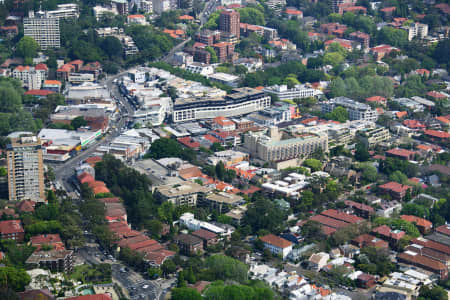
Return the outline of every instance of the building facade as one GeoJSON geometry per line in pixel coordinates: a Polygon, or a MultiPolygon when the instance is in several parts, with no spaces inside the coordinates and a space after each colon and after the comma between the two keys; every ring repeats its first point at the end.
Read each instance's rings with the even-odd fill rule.
{"type": "Polygon", "coordinates": [[[273,86],[264,88],[264,92],[271,93],[277,95],[280,100],[294,99],[299,98],[315,97],[321,94],[324,94],[319,90],[315,90],[317,89],[310,88],[304,85],[297,85],[294,87],[290,89],[285,85],[277,85],[273,86]]]}
{"type": "Polygon", "coordinates": [[[240,36],[240,13],[231,9],[226,9],[221,12],[219,22],[219,27],[220,31],[226,32],[235,35],[239,40],[240,36]]]}
{"type": "Polygon", "coordinates": [[[59,18],[48,18],[41,14],[35,16],[33,12],[30,12],[29,17],[23,19],[24,35],[31,37],[37,42],[42,49],[55,48],[60,48],[60,29],[59,18]]]}
{"type": "Polygon", "coordinates": [[[324,133],[296,132],[280,132],[277,127],[271,127],[268,132],[250,132],[244,136],[244,145],[250,152],[253,155],[264,161],[282,161],[303,156],[307,156],[320,148],[325,152],[328,151],[328,135],[324,133]]]}
{"type": "Polygon", "coordinates": [[[43,155],[41,147],[40,140],[35,137],[23,137],[18,139],[12,139],[12,143],[7,146],[7,163],[8,177],[9,199],[11,201],[17,201],[27,199],[38,201],[45,201],[44,182],[44,178],[43,155]]]}
{"type": "Polygon", "coordinates": [[[346,97],[337,97],[322,103],[322,112],[325,113],[332,112],[335,108],[340,107],[344,107],[348,111],[350,120],[362,120],[375,122],[378,118],[378,114],[376,110],[372,109],[369,105],[362,103],[356,101],[346,97]]]}

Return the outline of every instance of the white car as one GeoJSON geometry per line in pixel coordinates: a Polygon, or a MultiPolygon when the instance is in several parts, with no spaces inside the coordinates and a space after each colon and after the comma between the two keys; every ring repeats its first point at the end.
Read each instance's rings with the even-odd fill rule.
{"type": "Polygon", "coordinates": [[[145,285],[141,288],[146,289],[150,286],[149,285],[145,285]]]}

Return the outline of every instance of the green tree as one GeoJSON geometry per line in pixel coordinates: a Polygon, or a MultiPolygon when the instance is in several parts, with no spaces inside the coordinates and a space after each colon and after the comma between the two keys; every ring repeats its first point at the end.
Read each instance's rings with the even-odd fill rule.
{"type": "Polygon", "coordinates": [[[309,159],[305,160],[303,164],[311,169],[313,172],[318,171],[322,169],[322,164],[319,160],[311,158],[312,159],[309,159]]]}
{"type": "Polygon", "coordinates": [[[349,119],[349,115],[347,110],[343,107],[339,107],[341,106],[337,107],[331,112],[325,114],[325,118],[343,123],[349,119]]]}
{"type": "Polygon", "coordinates": [[[418,300],[448,300],[448,296],[447,291],[443,288],[439,286],[436,285],[431,288],[427,286],[423,286],[420,288],[418,300]]]}
{"type": "Polygon", "coordinates": [[[3,288],[8,287],[12,289],[17,292],[24,291],[25,286],[31,282],[31,279],[24,269],[17,269],[13,267],[2,267],[0,270],[0,284],[3,288]]]}
{"type": "Polygon", "coordinates": [[[260,195],[255,195],[253,198],[253,203],[249,206],[245,216],[246,223],[250,225],[254,233],[255,233],[262,229],[277,233],[280,232],[283,228],[284,221],[286,220],[286,213],[277,206],[270,200],[260,195]]]}
{"type": "Polygon", "coordinates": [[[214,64],[214,63],[218,63],[219,62],[218,59],[217,55],[215,51],[212,47],[208,46],[204,48],[206,49],[205,50],[209,52],[211,56],[211,60],[210,62],[214,64]]]}
{"type": "Polygon", "coordinates": [[[108,36],[103,39],[100,44],[101,49],[111,58],[116,57],[122,57],[123,53],[123,48],[121,42],[117,38],[112,36],[108,36]]]}
{"type": "Polygon", "coordinates": [[[151,267],[147,270],[147,274],[151,279],[155,279],[161,276],[162,274],[162,272],[160,268],[158,267],[151,267]]]}
{"type": "Polygon", "coordinates": [[[39,44],[31,37],[27,36],[25,36],[21,38],[21,40],[17,43],[16,48],[16,54],[21,57],[25,59],[26,58],[32,58],[36,56],[39,48],[39,44]]]}
{"type": "Polygon", "coordinates": [[[161,270],[162,270],[164,276],[166,276],[175,272],[176,270],[176,266],[172,259],[168,259],[170,260],[165,260],[161,266],[161,270]]]}
{"type": "Polygon", "coordinates": [[[212,255],[206,259],[205,264],[207,268],[206,272],[207,276],[207,280],[211,281],[231,279],[240,282],[245,282],[247,279],[248,266],[238,260],[232,258],[227,256],[221,255],[212,255]]]}
{"type": "Polygon", "coordinates": [[[83,116],[77,116],[79,117],[75,117],[71,122],[71,125],[74,130],[75,130],[81,127],[87,126],[87,122],[84,118],[83,116]]]}
{"type": "Polygon", "coordinates": [[[243,7],[245,8],[238,9],[238,11],[240,15],[240,21],[243,23],[248,23],[258,25],[263,25],[265,24],[264,13],[257,9],[252,7],[243,7]]]}
{"type": "Polygon", "coordinates": [[[355,158],[357,160],[363,162],[369,160],[370,156],[370,155],[365,145],[361,143],[359,143],[356,145],[355,158]]]}
{"type": "Polygon", "coordinates": [[[400,171],[398,170],[389,175],[389,180],[397,182],[402,184],[406,184],[408,180],[408,177],[400,171]]]}
{"type": "Polygon", "coordinates": [[[361,164],[362,174],[362,178],[367,181],[370,182],[374,182],[377,180],[378,176],[378,172],[376,168],[373,165],[365,163],[367,164],[361,164]]]}
{"type": "Polygon", "coordinates": [[[171,295],[172,295],[171,299],[174,300],[202,300],[203,298],[200,293],[196,290],[191,288],[184,287],[182,288],[176,288],[171,291],[171,295]]]}

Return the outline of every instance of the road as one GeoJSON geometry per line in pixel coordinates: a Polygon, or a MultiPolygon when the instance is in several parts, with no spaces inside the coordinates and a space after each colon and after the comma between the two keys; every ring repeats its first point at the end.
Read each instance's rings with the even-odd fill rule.
{"type": "Polygon", "coordinates": [[[153,280],[153,281],[144,279],[141,275],[128,268],[123,264],[115,260],[110,260],[99,250],[98,246],[93,246],[89,247],[84,247],[77,250],[76,255],[80,260],[89,264],[110,263],[112,270],[112,275],[113,281],[119,283],[128,298],[134,300],[140,299],[147,300],[163,300],[168,287],[172,286],[176,282],[173,280],[153,280]]]}
{"type": "Polygon", "coordinates": [[[187,43],[191,40],[190,36],[189,38],[177,45],[173,48],[163,57],[159,59],[161,61],[168,62],[173,55],[175,53],[180,51],[184,46],[187,43]]]}
{"type": "Polygon", "coordinates": [[[117,129],[110,129],[104,136],[102,139],[96,141],[86,149],[82,150],[82,152],[62,164],[54,165],[53,164],[56,180],[60,182],[67,192],[73,192],[74,188],[71,182],[73,178],[75,168],[84,160],[91,156],[96,150],[98,146],[106,144],[119,135],[120,135],[120,129],[127,123],[127,115],[132,115],[134,110],[127,99],[123,98],[118,91],[117,87],[114,83],[114,80],[126,74],[127,70],[113,76],[107,78],[102,82],[100,84],[106,85],[107,90],[109,90],[112,97],[118,100],[118,107],[121,113],[119,115],[117,120],[111,125],[115,125],[117,129]]]}

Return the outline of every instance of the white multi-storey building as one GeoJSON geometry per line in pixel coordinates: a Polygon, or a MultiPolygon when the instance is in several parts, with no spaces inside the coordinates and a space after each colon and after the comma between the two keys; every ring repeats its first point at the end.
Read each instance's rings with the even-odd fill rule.
{"type": "Polygon", "coordinates": [[[340,106],[345,108],[348,111],[350,120],[362,120],[375,122],[378,118],[378,114],[376,110],[372,109],[369,105],[355,101],[346,97],[337,97],[322,103],[322,112],[325,113],[332,112],[336,108],[340,106]]]}
{"type": "Polygon", "coordinates": [[[270,107],[271,98],[263,92],[250,88],[238,88],[233,90],[233,93],[229,94],[224,97],[203,99],[193,98],[180,98],[176,99],[173,110],[173,121],[178,122],[202,119],[211,119],[219,116],[230,117],[246,114],[264,109],[270,107]]]}
{"type": "Polygon", "coordinates": [[[428,26],[429,25],[416,22],[410,26],[405,28],[407,30],[408,34],[408,40],[412,41],[411,40],[416,37],[422,39],[428,36],[428,26]]]}
{"type": "Polygon", "coordinates": [[[152,3],[152,7],[154,12],[158,14],[160,14],[165,11],[167,11],[171,9],[171,1],[169,0],[153,0],[152,3]]]}
{"type": "Polygon", "coordinates": [[[39,44],[42,49],[55,48],[60,48],[60,35],[59,18],[46,18],[42,12],[38,12],[35,17],[34,12],[30,12],[28,18],[23,18],[24,35],[31,37],[39,44]]]}
{"type": "Polygon", "coordinates": [[[276,86],[266,87],[264,89],[265,92],[270,93],[277,95],[280,100],[294,99],[299,98],[315,97],[319,95],[324,94],[319,90],[308,87],[305,85],[297,85],[293,88],[289,89],[286,85],[274,85],[276,86]]]}
{"type": "Polygon", "coordinates": [[[146,0],[141,0],[140,3],[140,9],[146,13],[152,13],[153,11],[153,5],[152,1],[146,0]]]}
{"type": "Polygon", "coordinates": [[[304,157],[319,149],[325,152],[328,151],[328,135],[322,132],[316,133],[301,131],[296,131],[294,127],[290,130],[280,131],[277,127],[273,126],[266,132],[250,132],[245,135],[244,140],[244,147],[249,150],[252,155],[264,161],[283,161],[295,158],[304,157]]]}
{"type": "Polygon", "coordinates": [[[79,16],[79,8],[78,4],[73,3],[70,3],[66,4],[61,4],[57,5],[57,9],[56,10],[46,11],[45,13],[45,17],[50,18],[64,19],[67,18],[78,18],[79,16]]]}
{"type": "Polygon", "coordinates": [[[18,66],[14,69],[12,73],[12,77],[21,81],[23,86],[30,90],[36,90],[41,89],[42,83],[47,77],[48,70],[46,65],[40,64],[35,67],[25,66],[18,66]]]}

